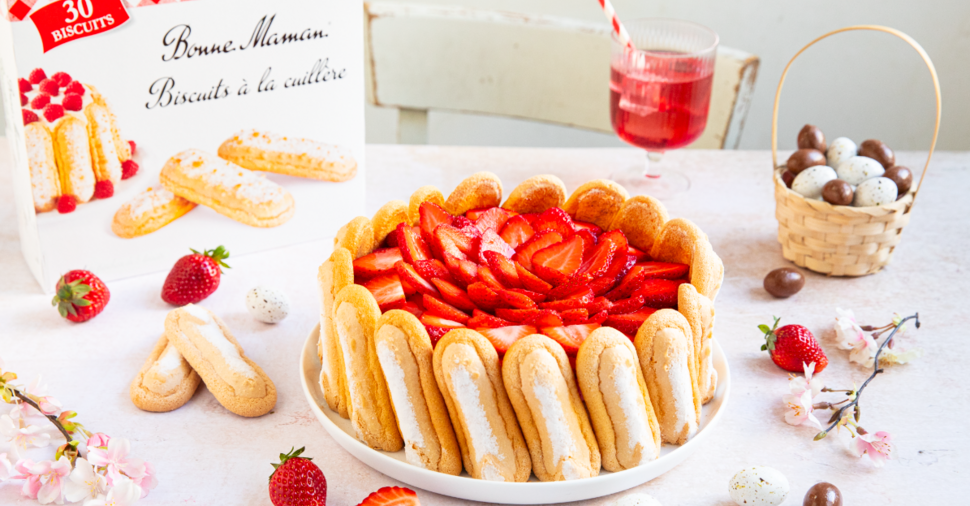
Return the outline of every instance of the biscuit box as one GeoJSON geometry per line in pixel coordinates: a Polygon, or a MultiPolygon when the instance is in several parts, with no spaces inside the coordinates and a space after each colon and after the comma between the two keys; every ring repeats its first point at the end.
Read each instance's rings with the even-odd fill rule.
{"type": "Polygon", "coordinates": [[[34,275],[46,291],[52,291],[60,275],[72,269],[88,269],[107,281],[167,269],[192,248],[199,250],[224,245],[233,256],[333,236],[346,217],[364,213],[364,79],[362,2],[350,0],[0,0],[0,63],[7,137],[11,145],[16,203],[23,252],[34,275]]]}

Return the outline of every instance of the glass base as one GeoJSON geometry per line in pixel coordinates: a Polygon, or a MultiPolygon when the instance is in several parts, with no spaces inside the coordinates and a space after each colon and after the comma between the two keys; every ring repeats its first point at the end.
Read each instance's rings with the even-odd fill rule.
{"type": "Polygon", "coordinates": [[[648,175],[643,165],[633,166],[615,172],[611,175],[611,179],[625,188],[631,196],[640,195],[650,196],[659,200],[669,200],[688,191],[690,187],[690,181],[686,175],[678,171],[666,170],[658,170],[651,168],[648,175]]]}

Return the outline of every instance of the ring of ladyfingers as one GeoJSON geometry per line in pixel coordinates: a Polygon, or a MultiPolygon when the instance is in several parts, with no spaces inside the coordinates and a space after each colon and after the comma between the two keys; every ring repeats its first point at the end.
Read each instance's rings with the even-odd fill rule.
{"type": "Polygon", "coordinates": [[[657,235],[669,218],[665,207],[657,200],[648,196],[635,196],[626,200],[615,215],[609,227],[610,230],[620,229],[626,237],[629,244],[645,252],[651,251],[657,235]]]}
{"type": "Polygon", "coordinates": [[[609,327],[600,327],[592,332],[580,346],[576,360],[576,368],[579,385],[582,391],[600,447],[603,467],[609,471],[615,472],[639,466],[657,458],[661,447],[661,432],[635,350],[628,338],[618,331],[609,327]]]}
{"type": "Polygon", "coordinates": [[[693,333],[693,343],[696,359],[697,383],[702,405],[713,399],[717,383],[717,372],[714,368],[712,354],[712,343],[715,314],[713,302],[706,297],[698,293],[698,291],[692,284],[684,283],[678,287],[678,310],[687,319],[693,333]]]}
{"type": "Polygon", "coordinates": [[[462,471],[461,455],[446,407],[435,378],[433,366],[433,351],[431,341],[424,327],[413,314],[401,310],[390,310],[378,319],[375,337],[376,351],[388,388],[398,426],[404,441],[405,457],[411,464],[430,470],[457,476],[462,471]]]}
{"type": "Polygon", "coordinates": [[[348,181],[356,176],[358,163],[348,150],[309,139],[289,137],[269,132],[260,132],[253,129],[241,130],[222,143],[218,149],[218,156],[249,170],[272,172],[292,176],[336,182],[348,181]]]}
{"type": "Polygon", "coordinates": [[[149,188],[122,205],[115,214],[111,226],[113,233],[122,238],[132,238],[148,234],[158,230],[195,208],[195,204],[175,195],[160,185],[159,187],[149,188]]]}
{"type": "Polygon", "coordinates": [[[375,234],[371,220],[363,216],[358,216],[339,229],[335,237],[334,242],[335,247],[342,247],[346,249],[353,255],[353,260],[371,253],[375,247],[374,238],[375,234]]]}
{"type": "Polygon", "coordinates": [[[590,181],[582,185],[574,191],[562,206],[563,210],[575,219],[594,224],[605,230],[609,227],[614,217],[629,196],[626,190],[620,185],[610,180],[601,179],[590,181]]]}
{"type": "Polygon", "coordinates": [[[135,406],[143,410],[153,412],[166,412],[174,410],[185,404],[194,394],[201,380],[196,372],[169,341],[164,334],[157,342],[150,355],[130,385],[130,397],[135,406]]]}
{"type": "Polygon", "coordinates": [[[170,311],[165,320],[166,337],[197,373],[218,401],[231,412],[244,417],[254,417],[266,414],[275,406],[277,398],[276,388],[271,380],[256,363],[249,359],[224,322],[210,311],[198,305],[189,304],[183,307],[170,311]]]}
{"type": "Polygon", "coordinates": [[[471,175],[465,179],[454,189],[445,202],[445,209],[453,215],[459,215],[473,209],[492,207],[500,205],[503,191],[500,179],[494,174],[490,172],[480,172],[471,175]]]}
{"type": "Polygon", "coordinates": [[[540,213],[552,207],[559,207],[563,205],[566,199],[566,189],[564,184],[558,177],[551,175],[538,175],[524,181],[511,192],[502,207],[506,209],[520,214],[529,213],[540,213]]]}
{"type": "Polygon", "coordinates": [[[449,412],[462,455],[465,470],[474,478],[492,481],[517,482],[527,481],[531,473],[531,458],[503,384],[497,351],[485,337],[471,329],[456,329],[445,334],[435,347],[433,361],[436,380],[449,412]]]}
{"type": "Polygon", "coordinates": [[[329,259],[322,264],[318,270],[318,283],[321,297],[320,326],[318,348],[318,355],[322,362],[320,381],[321,386],[330,409],[336,412],[343,418],[349,418],[346,379],[343,361],[338,342],[334,320],[334,303],[336,296],[344,287],[354,284],[353,259],[349,251],[338,246],[333,252],[329,259]]]}
{"type": "Polygon", "coordinates": [[[408,207],[408,219],[410,225],[415,225],[419,223],[420,218],[419,209],[421,204],[425,202],[430,202],[444,208],[445,204],[445,200],[443,195],[437,187],[429,185],[417,189],[410,197],[408,207]]]}
{"type": "Polygon", "coordinates": [[[402,201],[398,200],[392,200],[388,202],[377,211],[371,220],[371,225],[374,232],[374,245],[380,244],[384,241],[388,234],[395,230],[400,223],[409,223],[408,212],[408,205],[402,201]]]}
{"type": "Polygon", "coordinates": [[[530,451],[533,471],[541,481],[559,481],[586,478],[597,476],[601,465],[599,447],[577,386],[569,360],[561,345],[544,335],[530,335],[515,341],[503,357],[502,370],[505,386],[530,451]]]}

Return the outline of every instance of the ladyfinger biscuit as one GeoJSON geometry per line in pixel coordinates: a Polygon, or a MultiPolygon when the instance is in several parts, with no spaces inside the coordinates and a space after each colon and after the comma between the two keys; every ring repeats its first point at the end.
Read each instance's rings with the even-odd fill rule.
{"type": "Polygon", "coordinates": [[[166,412],[174,410],[185,404],[193,395],[201,380],[196,372],[169,341],[164,334],[157,342],[152,352],[130,385],[130,399],[140,409],[152,412],[166,412]]]}
{"type": "Polygon", "coordinates": [[[515,482],[527,481],[531,473],[531,459],[502,380],[497,352],[485,337],[471,329],[456,329],[447,333],[435,346],[433,360],[435,377],[448,409],[461,451],[465,470],[474,478],[492,481],[515,482]]]}
{"type": "Polygon", "coordinates": [[[387,451],[397,451],[402,448],[403,442],[395,417],[387,386],[378,358],[375,345],[376,325],[381,313],[376,301],[369,291],[361,285],[352,284],[345,287],[338,292],[334,301],[334,317],[338,346],[343,362],[346,381],[349,417],[358,439],[372,448],[387,451]]]}
{"type": "Polygon", "coordinates": [[[445,200],[443,195],[438,188],[432,185],[428,185],[420,188],[414,192],[410,198],[408,208],[408,216],[409,224],[413,226],[418,224],[420,220],[419,207],[424,202],[430,202],[444,208],[445,204],[445,200]]]}
{"type": "Polygon", "coordinates": [[[511,192],[502,207],[517,213],[540,213],[552,207],[561,207],[566,199],[566,189],[564,184],[558,177],[551,175],[538,175],[524,181],[511,192]]]}
{"type": "Polygon", "coordinates": [[[707,235],[691,221],[684,218],[676,218],[666,222],[655,239],[653,246],[648,253],[655,260],[667,262],[673,262],[691,265],[696,245],[707,241],[707,235]]]}
{"type": "Polygon", "coordinates": [[[250,226],[266,228],[281,225],[290,219],[295,211],[294,199],[288,191],[263,176],[200,150],[189,149],[170,158],[163,167],[159,176],[161,183],[174,194],[197,204],[204,205],[223,215],[250,226]]]}
{"type": "Polygon", "coordinates": [[[667,211],[661,202],[649,196],[635,196],[626,200],[615,215],[608,230],[620,229],[627,238],[629,244],[647,253],[651,251],[656,238],[664,225],[669,219],[667,211]]]}
{"type": "Polygon", "coordinates": [[[309,139],[285,136],[269,132],[247,129],[238,132],[222,143],[218,149],[218,156],[247,169],[336,182],[351,180],[357,174],[357,163],[349,150],[309,139]]]}
{"type": "Polygon", "coordinates": [[[59,169],[61,191],[61,195],[74,195],[78,203],[86,203],[93,197],[96,180],[94,172],[87,129],[82,119],[72,116],[64,116],[55,127],[54,134],[55,155],[59,169]]]}
{"type": "Polygon", "coordinates": [[[377,211],[371,220],[371,225],[374,231],[374,243],[375,247],[383,242],[389,233],[395,230],[400,223],[409,223],[408,214],[408,205],[400,200],[392,200],[388,202],[377,211]]]}
{"type": "Polygon", "coordinates": [[[318,281],[321,299],[320,324],[318,351],[322,366],[321,370],[320,383],[329,407],[343,418],[349,418],[346,379],[343,361],[338,343],[334,318],[334,303],[336,296],[344,287],[354,284],[354,278],[351,253],[344,248],[338,247],[333,252],[329,259],[321,265],[318,271],[318,281]]]}
{"type": "Polygon", "coordinates": [[[471,175],[460,183],[452,192],[445,202],[445,210],[454,215],[462,215],[469,210],[496,206],[500,205],[503,191],[501,181],[495,174],[488,172],[480,172],[471,175]]]}
{"type": "Polygon", "coordinates": [[[371,253],[375,247],[374,239],[375,235],[372,223],[368,218],[362,216],[358,216],[339,229],[335,237],[334,242],[335,247],[341,247],[347,249],[353,256],[353,260],[371,253]]]}
{"type": "Polygon", "coordinates": [[[397,423],[403,437],[406,460],[412,464],[430,470],[457,476],[462,471],[461,455],[446,407],[434,375],[432,345],[426,329],[413,314],[401,310],[389,310],[378,319],[375,337],[377,355],[387,384],[397,423]]]}
{"type": "Polygon", "coordinates": [[[575,381],[571,365],[561,345],[544,335],[530,335],[516,341],[505,354],[502,364],[502,370],[505,386],[530,451],[533,471],[541,481],[561,481],[597,476],[600,468],[600,453],[590,421],[575,381]]]}
{"type": "Polygon", "coordinates": [[[561,208],[576,220],[592,223],[604,229],[608,228],[622,205],[629,196],[627,192],[621,185],[609,180],[601,179],[589,181],[576,189],[561,208]]]}
{"type": "Polygon", "coordinates": [[[712,354],[712,344],[715,315],[714,306],[711,300],[700,294],[692,284],[684,283],[678,288],[678,310],[687,320],[693,333],[693,347],[695,352],[698,389],[701,399],[701,403],[705,404],[713,398],[717,383],[717,372],[714,368],[712,354]]]}
{"type": "Polygon", "coordinates": [[[266,414],[275,406],[277,398],[275,385],[259,366],[245,355],[244,351],[226,325],[210,311],[198,305],[189,304],[183,307],[170,311],[165,319],[165,333],[170,342],[198,374],[217,400],[230,411],[243,417],[254,417],[266,414]]]}
{"type": "Polygon", "coordinates": [[[132,238],[148,234],[158,230],[195,208],[195,204],[175,195],[163,187],[159,186],[154,188],[149,188],[121,206],[115,214],[111,226],[113,233],[122,238],[132,238]]]}
{"type": "Polygon", "coordinates": [[[658,458],[661,445],[661,431],[639,363],[636,351],[628,338],[618,331],[609,327],[602,327],[593,331],[579,348],[576,361],[578,381],[590,415],[602,456],[603,467],[612,472],[633,468],[658,458]]]}
{"type": "Polygon", "coordinates": [[[713,249],[709,241],[705,240],[695,245],[694,255],[692,257],[690,275],[691,284],[695,286],[699,292],[713,302],[722,284],[724,276],[724,268],[723,263],[713,249]]]}
{"type": "Polygon", "coordinates": [[[689,322],[678,312],[671,309],[662,309],[653,314],[641,325],[634,342],[650,395],[660,426],[662,439],[665,443],[682,444],[695,434],[699,425],[701,404],[698,392],[692,334],[689,322]]]}
{"type": "Polygon", "coordinates": [[[39,122],[34,122],[25,126],[25,139],[35,212],[47,212],[56,208],[58,199],[61,194],[61,184],[56,162],[52,136],[48,128],[39,122]]]}
{"type": "Polygon", "coordinates": [[[84,111],[87,119],[94,172],[98,181],[109,181],[116,186],[121,181],[122,171],[121,164],[122,160],[117,150],[112,129],[113,125],[111,114],[106,107],[92,102],[84,111]]]}

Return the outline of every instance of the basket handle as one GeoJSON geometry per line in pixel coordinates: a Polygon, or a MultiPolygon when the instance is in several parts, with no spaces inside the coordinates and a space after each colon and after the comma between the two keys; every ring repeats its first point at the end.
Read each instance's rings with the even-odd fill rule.
{"type": "Polygon", "coordinates": [[[861,30],[879,31],[891,34],[903,40],[916,50],[928,68],[932,78],[936,99],[936,117],[931,144],[923,171],[913,197],[915,200],[924,179],[937,142],[939,130],[941,113],[941,92],[936,70],[930,58],[920,44],[906,34],[898,30],[888,27],[876,25],[856,25],[835,30],[825,34],[811,41],[795,54],[787,64],[781,76],[775,97],[772,120],[772,154],[773,168],[778,167],[777,150],[777,137],[778,109],[782,88],[788,71],[795,59],[811,46],[823,39],[842,32],[861,30]]]}

